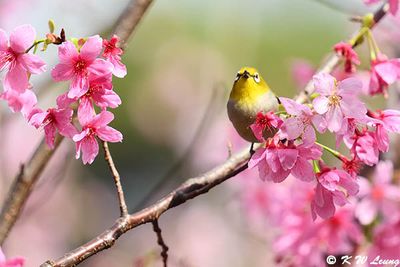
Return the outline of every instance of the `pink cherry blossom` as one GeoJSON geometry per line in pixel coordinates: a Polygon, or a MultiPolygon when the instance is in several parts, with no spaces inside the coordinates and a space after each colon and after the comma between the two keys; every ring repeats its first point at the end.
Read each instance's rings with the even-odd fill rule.
{"type": "Polygon", "coordinates": [[[356,157],[354,157],[351,159],[346,158],[346,157],[342,155],[339,157],[342,162],[342,166],[343,170],[347,172],[353,177],[357,177],[360,171],[363,166],[362,161],[356,157]]]}
{"type": "Polygon", "coordinates": [[[112,73],[116,76],[120,78],[122,78],[127,74],[127,70],[125,65],[121,63],[121,55],[123,54],[123,50],[117,46],[119,42],[120,41],[118,36],[114,35],[113,36],[109,41],[105,39],[103,41],[103,45],[104,49],[103,53],[103,57],[110,62],[111,62],[114,67],[112,73]]]}
{"type": "Polygon", "coordinates": [[[392,84],[396,81],[400,79],[400,58],[392,59],[388,60],[386,56],[381,54],[377,59],[371,62],[371,66],[369,88],[369,94],[372,95],[383,93],[386,97],[387,93],[388,86],[392,84]]]}
{"type": "Polygon", "coordinates": [[[313,100],[313,105],[316,112],[322,115],[324,115],[327,122],[327,128],[333,132],[338,132],[342,127],[342,125],[346,118],[351,118],[360,119],[364,117],[367,111],[364,104],[357,98],[357,94],[362,90],[362,82],[355,78],[349,78],[342,81],[338,84],[335,78],[329,74],[325,73],[320,73],[314,76],[314,83],[316,91],[320,95],[313,100]]]}
{"type": "Polygon", "coordinates": [[[80,117],[80,120],[86,120],[82,117],[87,117],[90,119],[95,113],[93,103],[102,109],[109,108],[114,108],[118,107],[121,103],[121,99],[112,89],[111,76],[101,76],[89,75],[89,89],[86,94],[80,97],[79,102],[78,113],[78,117],[80,117]]]}
{"type": "Polygon", "coordinates": [[[398,208],[400,201],[400,189],[398,186],[391,183],[393,178],[393,164],[389,161],[381,161],[376,166],[371,180],[364,178],[360,178],[360,191],[359,196],[361,199],[356,208],[355,215],[362,224],[366,225],[371,223],[379,213],[386,218],[394,217],[396,213],[400,215],[398,208]]]}
{"type": "Polygon", "coordinates": [[[13,30],[10,34],[9,41],[6,32],[0,29],[0,70],[7,69],[8,70],[3,81],[4,90],[14,90],[22,94],[29,86],[28,74],[39,74],[45,71],[45,63],[38,56],[26,53],[26,50],[34,43],[36,34],[35,29],[30,25],[21,25],[13,30]]]}
{"type": "Polygon", "coordinates": [[[65,109],[51,108],[46,111],[34,110],[30,116],[29,122],[37,128],[42,127],[44,128],[46,140],[47,145],[52,149],[54,148],[55,139],[57,129],[60,134],[66,137],[72,138],[77,132],[76,128],[72,125],[71,120],[72,120],[73,110],[68,108],[65,109]]]}
{"type": "Polygon", "coordinates": [[[348,43],[342,42],[339,43],[334,46],[334,51],[344,58],[345,62],[344,67],[345,72],[349,73],[353,73],[356,69],[355,65],[359,65],[360,61],[357,54],[353,49],[352,45],[348,43]]]}
{"type": "Polygon", "coordinates": [[[250,127],[252,130],[256,138],[261,141],[264,141],[264,131],[268,131],[271,133],[275,132],[281,125],[282,124],[282,120],[271,111],[271,112],[266,113],[265,115],[261,112],[258,113],[256,117],[255,121],[250,127]]]}
{"type": "Polygon", "coordinates": [[[296,193],[298,188],[293,188],[293,193],[287,192],[287,203],[283,202],[282,212],[286,213],[277,224],[279,235],[274,241],[273,246],[274,251],[277,255],[277,261],[283,264],[278,266],[325,266],[326,253],[334,255],[352,251],[355,244],[360,244],[363,239],[362,233],[360,227],[353,218],[353,210],[351,207],[339,208],[337,212],[331,217],[325,220],[318,219],[313,221],[309,213],[310,197],[303,197],[305,196],[312,196],[312,191],[308,192],[302,188],[301,193],[304,196],[299,198],[296,193]]]}
{"type": "Polygon", "coordinates": [[[358,193],[359,187],[355,179],[346,172],[342,170],[336,169],[324,168],[321,172],[317,174],[318,181],[317,185],[315,189],[315,194],[314,198],[312,202],[312,216],[314,220],[317,218],[317,215],[324,219],[326,219],[333,216],[336,210],[335,205],[343,206],[348,202],[346,197],[355,195],[358,193]]]}
{"type": "Polygon", "coordinates": [[[14,90],[8,90],[0,94],[0,99],[3,99],[7,101],[10,108],[13,112],[20,112],[26,117],[30,114],[35,105],[36,105],[37,101],[36,95],[30,90],[26,90],[25,92],[21,93],[18,92],[14,90]]]}
{"type": "Polygon", "coordinates": [[[354,135],[350,137],[346,137],[346,144],[350,149],[352,156],[359,159],[364,163],[370,166],[375,165],[379,160],[379,148],[377,140],[375,133],[365,129],[361,131],[356,130],[354,135]]]}
{"type": "MultiPolygon", "coordinates": [[[[388,0],[389,4],[389,10],[390,12],[394,17],[397,13],[399,8],[399,0],[388,0]]],[[[365,0],[363,1],[367,4],[374,4],[381,1],[382,0],[365,0]]]]}
{"type": "Polygon", "coordinates": [[[389,151],[389,139],[388,132],[400,133],[400,111],[396,110],[389,109],[384,111],[378,110],[376,112],[368,111],[368,115],[372,118],[370,124],[374,125],[376,129],[375,134],[377,145],[380,151],[385,152],[389,151]]]}
{"type": "Polygon", "coordinates": [[[298,179],[305,181],[312,181],[315,177],[312,165],[309,160],[319,159],[322,154],[320,147],[314,144],[304,143],[305,144],[296,145],[292,142],[282,143],[276,136],[267,142],[265,148],[259,148],[253,155],[249,162],[249,169],[258,166],[260,177],[263,180],[272,181],[276,183],[280,183],[287,178],[289,174],[291,174],[298,179]]]}
{"type": "Polygon", "coordinates": [[[2,249],[0,247],[0,267],[21,267],[24,265],[25,261],[25,259],[21,257],[11,258],[13,259],[6,260],[5,256],[3,253],[2,249]]]}
{"type": "Polygon", "coordinates": [[[311,143],[314,143],[316,138],[314,129],[312,125],[314,125],[318,131],[323,132],[326,128],[326,121],[322,116],[318,114],[314,114],[311,110],[307,105],[300,104],[291,99],[283,97],[280,97],[280,100],[285,109],[288,114],[293,116],[286,119],[281,127],[281,136],[290,140],[294,140],[301,136],[304,136],[303,140],[307,140],[311,143]]]}
{"type": "Polygon", "coordinates": [[[70,89],[68,93],[68,98],[75,98],[84,95],[89,89],[89,74],[93,74],[99,76],[110,75],[113,68],[112,64],[102,59],[98,58],[102,48],[102,39],[97,35],[88,38],[79,51],[79,53],[73,42],[67,41],[60,46],[58,52],[60,62],[52,71],[52,76],[55,81],[60,81],[71,80],[70,89]]]}
{"type": "Polygon", "coordinates": [[[97,115],[86,121],[80,121],[82,128],[81,133],[74,135],[73,139],[76,143],[76,158],[78,159],[82,150],[82,160],[84,164],[91,164],[94,160],[98,153],[99,149],[96,137],[104,141],[111,142],[122,142],[122,134],[118,131],[107,125],[114,119],[114,115],[108,111],[103,111],[97,115]]]}

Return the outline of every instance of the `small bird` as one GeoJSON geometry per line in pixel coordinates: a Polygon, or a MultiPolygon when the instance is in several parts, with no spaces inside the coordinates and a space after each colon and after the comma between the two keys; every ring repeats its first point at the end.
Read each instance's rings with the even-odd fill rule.
{"type": "MultiPolygon", "coordinates": [[[[255,121],[258,112],[266,113],[270,111],[277,110],[279,105],[279,100],[271,90],[267,84],[255,68],[249,67],[243,67],[237,73],[230,95],[227,105],[228,115],[233,125],[241,137],[250,142],[254,143],[261,142],[254,135],[250,127],[255,121]]],[[[265,138],[272,137],[276,132],[267,131],[263,133],[265,138]]]]}

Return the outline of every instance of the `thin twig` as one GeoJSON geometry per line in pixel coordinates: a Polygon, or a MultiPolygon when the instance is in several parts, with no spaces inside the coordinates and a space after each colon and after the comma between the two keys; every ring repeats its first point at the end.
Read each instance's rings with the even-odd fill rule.
{"type": "MultiPolygon", "coordinates": [[[[64,137],[61,137],[57,139],[54,150],[49,150],[43,138],[30,160],[26,163],[14,180],[13,185],[8,192],[5,203],[2,208],[0,216],[0,246],[1,246],[15,222],[20,215],[32,189],[52,156],[56,151],[64,137]]],[[[130,4],[120,16],[112,32],[120,37],[121,42],[125,44],[147,9],[152,2],[152,0],[131,0],[130,4]]]]}
{"type": "Polygon", "coordinates": [[[184,203],[189,200],[207,192],[212,188],[230,178],[247,169],[247,162],[250,156],[248,147],[241,152],[232,157],[231,159],[210,171],[200,176],[189,179],[183,184],[156,203],[140,211],[126,217],[122,217],[117,220],[114,225],[87,243],[76,249],[66,254],[62,257],[54,261],[48,261],[40,266],[42,267],[61,267],[74,266],[88,258],[103,250],[111,247],[120,236],[129,230],[143,224],[151,222],[158,218],[166,211],[184,203]]]}
{"type": "Polygon", "coordinates": [[[123,217],[127,216],[128,212],[124,194],[120,179],[120,176],[118,171],[112,158],[110,151],[108,147],[108,143],[104,141],[102,141],[102,145],[103,145],[105,159],[108,165],[114,179],[114,181],[116,188],[119,202],[120,210],[120,216],[123,217]]]}
{"type": "Polygon", "coordinates": [[[168,258],[168,251],[169,249],[164,240],[162,236],[161,228],[159,226],[157,218],[156,220],[152,221],[153,227],[153,231],[156,233],[157,237],[157,242],[161,248],[162,249],[161,254],[161,255],[163,262],[163,266],[166,267],[168,266],[167,262],[168,258]]]}
{"type": "MultiPolygon", "coordinates": [[[[214,187],[230,178],[235,176],[248,168],[247,162],[250,158],[249,147],[233,156],[227,161],[201,176],[189,179],[179,187],[152,205],[126,217],[122,217],[117,220],[114,225],[90,241],[74,250],[66,254],[62,257],[54,261],[50,260],[42,264],[41,267],[63,267],[74,266],[80,263],[86,259],[105,249],[110,248],[122,234],[140,225],[156,220],[166,211],[182,204],[189,200],[207,192],[214,187]]],[[[339,57],[334,55],[319,69],[330,73],[339,64],[339,57]]],[[[296,101],[301,102],[306,102],[309,96],[314,90],[313,85],[309,83],[303,92],[296,97],[296,101]]],[[[383,18],[387,11],[387,6],[383,5],[375,14],[375,25],[383,18]]],[[[260,145],[256,144],[254,149],[257,149],[260,145]]]]}

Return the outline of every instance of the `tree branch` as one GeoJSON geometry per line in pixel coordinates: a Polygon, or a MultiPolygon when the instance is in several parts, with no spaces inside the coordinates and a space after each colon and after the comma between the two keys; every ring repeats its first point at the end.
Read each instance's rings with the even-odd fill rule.
{"type": "MultiPolygon", "coordinates": [[[[20,215],[32,189],[49,161],[63,139],[64,138],[58,137],[53,151],[48,149],[43,138],[30,160],[21,168],[20,172],[14,179],[13,185],[7,195],[5,203],[2,208],[0,216],[0,247],[4,242],[4,241],[15,222],[20,215]]],[[[118,35],[122,43],[125,44],[140,21],[145,12],[153,0],[131,0],[130,4],[121,15],[114,27],[113,33],[118,35]]]]}
{"type": "MultiPolygon", "coordinates": [[[[248,168],[247,162],[250,158],[249,148],[233,156],[224,163],[218,166],[212,170],[200,176],[189,179],[176,189],[154,204],[131,215],[117,219],[114,225],[90,241],[58,259],[54,261],[50,260],[42,264],[41,267],[63,267],[74,266],[80,263],[86,259],[105,249],[110,248],[122,234],[140,225],[157,220],[166,211],[182,204],[189,200],[207,192],[214,187],[230,178],[235,176],[248,168]]],[[[318,71],[331,72],[340,63],[340,57],[333,53],[329,59],[318,71]]],[[[306,102],[309,95],[313,93],[314,89],[311,80],[302,93],[296,97],[296,102],[306,102]]],[[[387,11],[387,3],[375,12],[375,25],[383,18],[387,11]]],[[[255,149],[261,145],[258,143],[255,149]]]]}
{"type": "Polygon", "coordinates": [[[108,147],[108,143],[104,141],[102,141],[102,143],[105,155],[105,159],[108,165],[114,179],[118,197],[120,209],[120,217],[124,217],[128,215],[128,212],[124,194],[120,179],[120,176],[116,167],[114,163],[110,152],[108,147]]]}
{"type": "Polygon", "coordinates": [[[154,0],[132,0],[117,21],[114,27],[113,33],[120,37],[121,41],[121,48],[125,48],[126,45],[133,32],[136,28],[145,13],[154,0]]]}

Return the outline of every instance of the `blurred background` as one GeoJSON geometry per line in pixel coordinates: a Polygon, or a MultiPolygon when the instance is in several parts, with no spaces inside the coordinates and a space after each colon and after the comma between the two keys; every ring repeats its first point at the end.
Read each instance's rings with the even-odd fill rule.
{"type": "MultiPolygon", "coordinates": [[[[109,145],[120,172],[130,212],[153,202],[187,179],[210,169],[226,159],[230,149],[235,152],[247,145],[235,133],[227,117],[225,107],[229,91],[237,71],[243,65],[255,66],[278,95],[292,97],[304,84],[304,72],[311,76],[314,68],[321,63],[334,44],[347,38],[358,25],[349,21],[350,16],[363,14],[368,8],[359,0],[297,0],[287,1],[273,0],[263,1],[162,0],[154,2],[142,21],[125,51],[123,62],[128,66],[128,75],[123,79],[114,79],[114,90],[121,96],[123,104],[114,111],[116,118],[111,125],[124,133],[123,143],[109,145]]],[[[56,258],[89,240],[114,223],[119,211],[112,178],[101,153],[91,166],[83,166],[80,160],[75,160],[73,142],[66,140],[42,176],[24,211],[3,248],[8,257],[21,255],[27,258],[27,267],[36,266],[48,259],[56,258]]],[[[216,267],[271,266],[270,239],[273,233],[258,229],[246,220],[240,198],[240,180],[257,179],[250,171],[217,187],[207,194],[167,212],[159,221],[169,250],[171,266],[216,267]]],[[[59,29],[64,27],[68,37],[85,37],[96,34],[107,37],[118,16],[128,4],[127,0],[102,1],[20,0],[0,0],[0,27],[8,31],[21,24],[30,23],[37,29],[38,38],[46,35],[48,19],[53,19],[59,29]]],[[[20,114],[12,114],[2,101],[0,113],[0,201],[2,201],[20,164],[27,160],[44,134],[28,125],[20,114]]],[[[150,225],[144,225],[120,237],[114,247],[87,260],[81,266],[161,266],[156,238],[150,225]]],[[[34,90],[39,92],[41,108],[55,106],[55,97],[66,90],[67,83],[52,85],[49,72],[33,79],[34,90]]],[[[38,52],[47,61],[49,71],[56,63],[57,47],[50,47],[46,53],[38,52]]]]}

